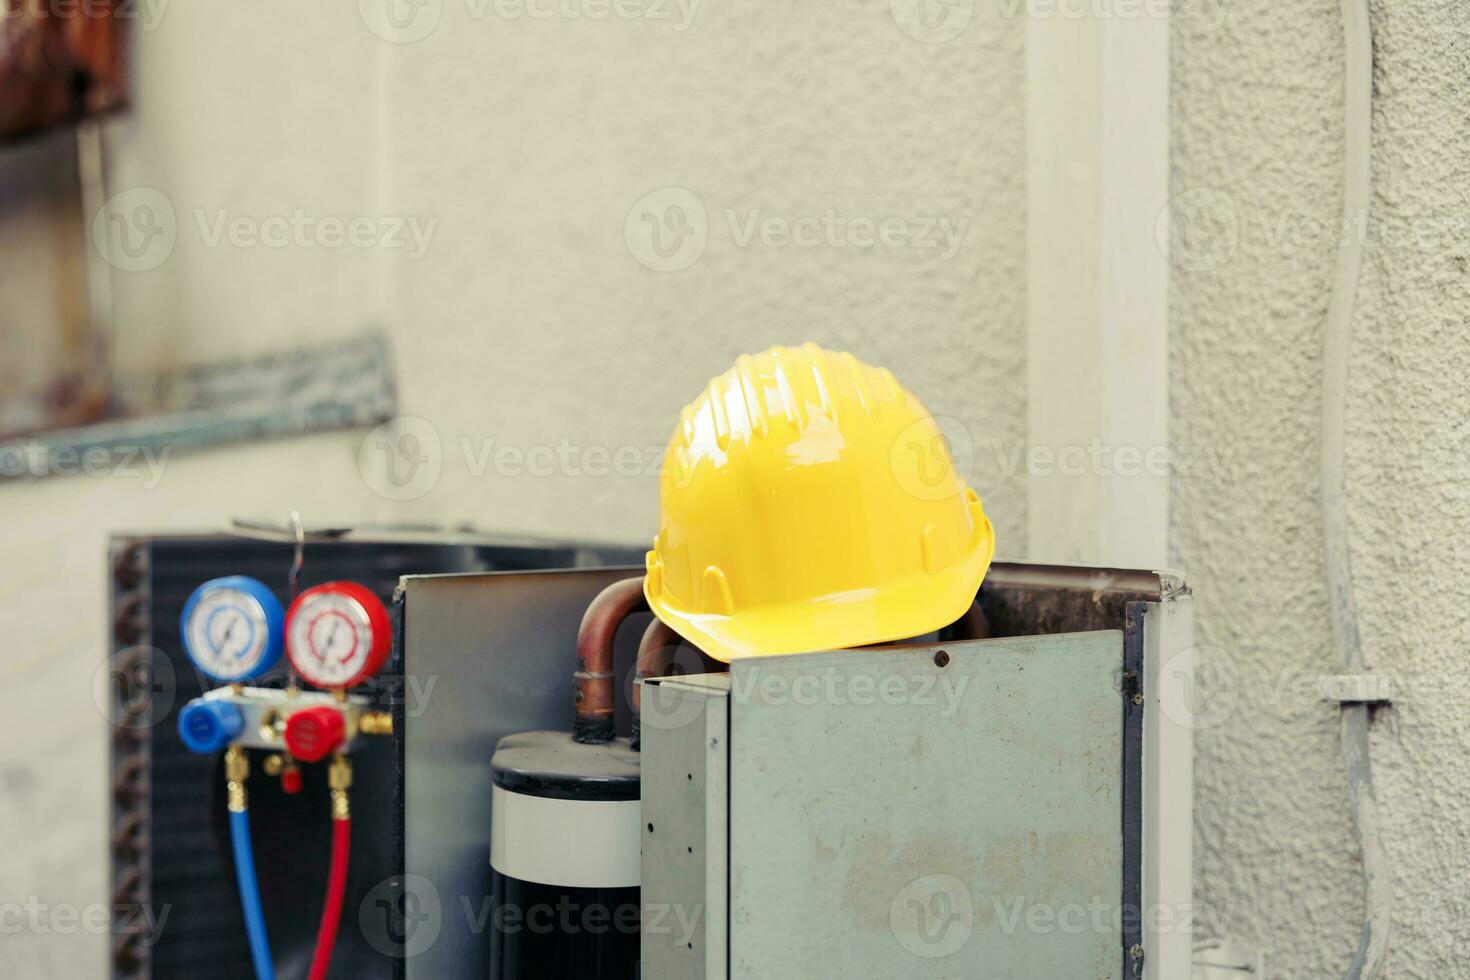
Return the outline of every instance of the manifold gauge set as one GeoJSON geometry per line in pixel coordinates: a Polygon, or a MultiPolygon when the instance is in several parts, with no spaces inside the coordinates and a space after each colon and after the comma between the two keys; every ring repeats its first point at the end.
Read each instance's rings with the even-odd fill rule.
{"type": "Polygon", "coordinates": [[[217,687],[184,706],[177,721],[180,738],[191,751],[202,755],[222,752],[236,877],[255,974],[258,980],[273,980],[275,972],[255,868],[248,807],[249,749],[266,752],[262,768],[268,777],[279,777],[284,793],[295,796],[303,789],[301,764],[325,763],[331,801],[330,812],[301,816],[332,821],[332,847],[322,860],[327,871],[326,894],[309,976],[313,980],[326,978],[340,921],[350,853],[352,768],[348,757],[361,737],[392,734],[391,715],[372,709],[367,698],[350,690],[372,679],[386,662],[391,646],[391,619],[381,600],[366,586],[346,581],[329,582],[301,591],[286,609],[264,582],[238,574],[205,582],[192,593],[183,610],[180,627],[184,649],[192,664],[217,687]],[[276,670],[284,651],[291,669],[286,687],[251,686],[276,670]],[[319,690],[307,691],[296,682],[298,676],[319,690]]]}

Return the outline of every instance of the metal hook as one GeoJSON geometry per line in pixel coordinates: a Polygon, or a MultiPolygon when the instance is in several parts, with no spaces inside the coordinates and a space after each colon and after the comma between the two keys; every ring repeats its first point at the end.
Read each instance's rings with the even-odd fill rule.
{"type": "MultiPolygon", "coordinates": [[[[292,564],[288,576],[288,590],[291,604],[295,601],[299,593],[299,578],[304,565],[305,537],[304,527],[299,510],[291,510],[289,517],[294,539],[294,552],[292,564]]],[[[287,683],[288,691],[295,692],[299,686],[295,665],[288,658],[287,683]]]]}
{"type": "Polygon", "coordinates": [[[304,528],[299,511],[292,510],[289,518],[293,533],[295,544],[294,555],[288,578],[288,585],[290,598],[293,602],[299,593],[299,578],[304,564],[305,534],[304,528]]]}

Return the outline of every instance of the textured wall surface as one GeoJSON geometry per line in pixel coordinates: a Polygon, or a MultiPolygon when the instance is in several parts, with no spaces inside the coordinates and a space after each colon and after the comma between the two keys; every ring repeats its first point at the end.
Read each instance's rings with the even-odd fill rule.
{"type": "MultiPolygon", "coordinates": [[[[1177,18],[1174,31],[1173,194],[1191,246],[1177,255],[1172,291],[1171,422],[1178,446],[1212,451],[1223,462],[1194,466],[1175,481],[1173,549],[1196,589],[1198,639],[1216,672],[1200,679],[1217,697],[1205,706],[1197,752],[1197,900],[1209,907],[1204,923],[1267,952],[1271,977],[1322,978],[1341,974],[1356,943],[1364,906],[1333,708],[1300,693],[1299,679],[1334,672],[1322,558],[1317,463],[1322,332],[1340,225],[1342,27],[1332,0],[1236,0],[1216,30],[1196,18],[1177,18]]],[[[1470,128],[1470,9],[1455,2],[1373,3],[1376,56],[1373,213],[1354,329],[1348,451],[1352,555],[1368,666],[1410,681],[1412,693],[1378,718],[1371,740],[1397,906],[1389,978],[1464,976],[1463,953],[1469,940],[1463,883],[1470,875],[1470,819],[1462,799],[1469,783],[1463,652],[1470,635],[1465,582],[1470,379],[1466,154],[1470,128]]]]}
{"type": "MultiPolygon", "coordinates": [[[[1006,501],[999,519],[1003,553],[1018,554],[1024,515],[1023,473],[1006,475],[989,440],[1024,436],[1024,371],[1022,22],[977,16],[963,36],[947,44],[920,44],[897,29],[887,3],[778,5],[709,3],[682,32],[678,21],[572,22],[474,17],[473,8],[447,3],[433,33],[415,43],[388,47],[390,211],[441,217],[429,256],[405,270],[391,299],[390,319],[435,342],[404,345],[405,403],[442,430],[447,501],[473,495],[484,514],[512,513],[522,525],[563,531],[644,530],[653,524],[652,482],[545,477],[534,494],[518,483],[475,478],[461,447],[495,441],[527,450],[571,437],[583,447],[662,446],[672,414],[740,352],[807,337],[888,365],[937,412],[959,418],[977,442],[977,482],[987,500],[1006,501]],[[831,210],[840,218],[900,219],[926,241],[925,218],[970,224],[951,259],[945,247],[772,246],[744,236],[751,220],[823,218],[831,210]],[[676,200],[707,215],[707,242],[689,267],[661,273],[636,262],[625,239],[625,220],[644,196],[670,186],[687,190],[676,200]],[[445,375],[482,379],[480,384],[442,384],[445,375]]],[[[437,494],[411,506],[415,512],[443,510],[437,494]]]]}
{"type": "MultiPolygon", "coordinates": [[[[1008,556],[1024,555],[1024,476],[1006,463],[1024,428],[1022,23],[983,3],[958,39],[927,45],[904,34],[886,4],[773,6],[665,4],[669,19],[508,18],[469,1],[423,4],[436,18],[411,44],[374,37],[355,3],[172,4],[139,39],[137,111],[110,127],[114,191],[146,185],[167,195],[178,221],[174,251],[157,269],[115,275],[120,362],[142,367],[264,351],[378,322],[398,345],[403,411],[424,418],[439,446],[437,483],[413,500],[387,500],[358,466],[361,431],[170,459],[156,487],[148,474],[0,486],[9,561],[0,570],[12,679],[0,691],[7,740],[0,750],[0,838],[29,842],[0,856],[6,901],[80,905],[105,901],[105,728],[90,687],[105,647],[103,548],[111,530],[215,527],[233,513],[275,518],[295,505],[313,519],[466,521],[487,528],[642,540],[654,526],[653,478],[587,475],[597,450],[660,448],[677,409],[740,350],[810,337],[888,364],[938,412],[959,418],[975,442],[975,475],[1008,556]],[[225,210],[257,222],[300,209],[319,215],[436,221],[426,251],[210,245],[201,229],[225,210]],[[958,248],[798,246],[741,241],[750,219],[824,217],[829,208],[844,218],[969,221],[958,248]],[[664,272],[639,231],[689,195],[640,200],[663,187],[686,188],[706,217],[703,252],[674,248],[664,272]],[[572,462],[535,476],[524,455],[567,445],[572,462]],[[505,446],[523,455],[519,466],[493,461],[505,446]]],[[[1340,223],[1341,35],[1335,0],[1226,0],[1188,4],[1173,29],[1173,188],[1180,231],[1171,297],[1171,427],[1181,469],[1174,486],[1173,553],[1195,587],[1206,696],[1199,721],[1197,878],[1203,928],[1267,950],[1272,976],[1314,980],[1340,973],[1354,945],[1363,906],[1333,709],[1302,693],[1299,681],[1334,671],[1322,570],[1317,458],[1321,334],[1340,223]]],[[[1411,681],[1412,694],[1380,716],[1372,740],[1399,908],[1389,977],[1460,976],[1470,849],[1461,656],[1470,634],[1463,533],[1470,518],[1467,173],[1470,8],[1444,0],[1376,3],[1375,209],[1355,328],[1349,470],[1355,566],[1369,665],[1411,681]]],[[[50,930],[3,937],[0,976],[100,976],[106,937],[50,930]]],[[[43,315],[36,291],[62,276],[29,258],[0,265],[5,315],[43,315]]],[[[6,257],[23,235],[57,236],[69,210],[7,205],[0,222],[6,257]]],[[[0,150],[7,191],[42,150],[0,150]]]]}
{"type": "MultiPolygon", "coordinates": [[[[985,8],[949,42],[924,44],[901,31],[886,0],[845,5],[699,5],[687,26],[676,3],[643,4],[672,19],[507,19],[482,2],[444,0],[431,33],[413,43],[385,42],[367,29],[355,0],[305,5],[273,0],[248,4],[168,4],[158,20],[139,25],[136,111],[109,127],[113,193],[144,186],[165,194],[175,214],[176,244],[155,269],[114,274],[120,364],[140,368],[269,351],[378,324],[395,340],[403,412],[425,419],[440,443],[438,482],[412,501],[384,498],[378,470],[358,468],[363,431],[222,449],[169,460],[155,486],[148,474],[0,485],[7,560],[0,568],[10,678],[0,692],[5,742],[0,747],[0,839],[29,843],[0,850],[1,902],[81,907],[106,901],[106,723],[93,703],[92,676],[105,657],[105,540],[111,531],[218,527],[233,514],[279,519],[296,506],[312,521],[423,520],[501,530],[645,541],[655,529],[655,478],[601,474],[600,451],[631,447],[645,463],[666,441],[680,407],[741,351],[812,338],[889,366],[938,413],[956,417],[975,441],[975,475],[1007,557],[1024,553],[1024,476],[1006,461],[1025,433],[1022,23],[985,8]],[[436,220],[427,250],[238,246],[209,236],[223,213],[262,224],[299,208],[315,216],[436,220]],[[668,185],[694,191],[709,217],[706,248],[688,268],[660,273],[639,263],[625,238],[625,219],[642,196],[668,185]],[[899,218],[938,247],[740,244],[753,211],[791,223],[832,210],[841,218],[899,218]],[[536,462],[494,462],[500,447],[558,454],[548,473],[536,462]],[[926,218],[968,223],[952,255],[926,218]]],[[[30,929],[0,938],[0,977],[69,978],[103,975],[106,936],[30,929]]],[[[34,287],[10,262],[0,269],[6,300],[34,287]]],[[[0,241],[31,228],[30,214],[0,218],[0,241]]],[[[0,180],[12,181],[26,161],[0,148],[0,180]]]]}

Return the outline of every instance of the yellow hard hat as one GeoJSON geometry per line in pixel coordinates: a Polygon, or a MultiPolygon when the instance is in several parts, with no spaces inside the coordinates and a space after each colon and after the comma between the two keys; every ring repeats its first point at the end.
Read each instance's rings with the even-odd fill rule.
{"type": "Polygon", "coordinates": [[[682,412],[661,479],[661,522],[652,552],[647,552],[646,599],[659,618],[706,653],[720,659],[847,648],[917,636],[949,625],[969,609],[994,554],[994,532],[977,495],[955,470],[947,442],[929,411],[888,372],[810,343],[742,357],[682,412]]]}

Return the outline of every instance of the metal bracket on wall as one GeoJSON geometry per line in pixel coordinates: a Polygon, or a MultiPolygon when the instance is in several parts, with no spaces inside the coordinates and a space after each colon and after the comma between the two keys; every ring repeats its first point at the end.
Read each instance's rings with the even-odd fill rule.
{"type": "Polygon", "coordinates": [[[1362,704],[1375,705],[1390,705],[1399,693],[1399,683],[1391,676],[1362,673],[1358,674],[1330,675],[1320,679],[1319,686],[1322,699],[1344,705],[1362,704]]]}
{"type": "Polygon", "coordinates": [[[150,461],[165,462],[172,452],[252,439],[278,438],[325,430],[373,426],[396,414],[396,393],[389,342],[379,334],[366,334],[323,346],[263,357],[116,379],[112,419],[78,427],[41,432],[0,442],[0,480],[73,475],[100,455],[113,454],[130,466],[150,461]]]}

